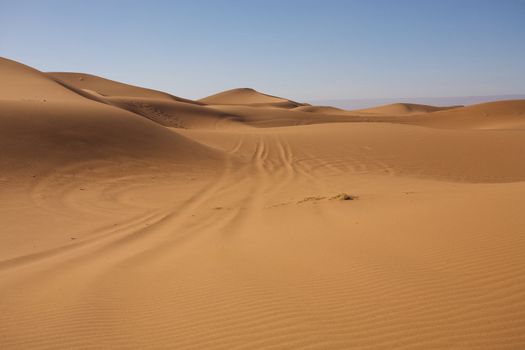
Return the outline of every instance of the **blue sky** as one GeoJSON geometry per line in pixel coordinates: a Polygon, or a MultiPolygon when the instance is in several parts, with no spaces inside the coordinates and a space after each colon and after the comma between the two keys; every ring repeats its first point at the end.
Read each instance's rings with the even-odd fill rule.
{"type": "Polygon", "coordinates": [[[525,93],[525,1],[444,0],[294,1],[248,1],[115,1],[50,1],[0,0],[0,56],[16,60],[45,71],[79,71],[162,90],[184,97],[196,98],[234,87],[252,87],[262,91],[299,100],[353,98],[416,97],[519,94],[525,93]]]}

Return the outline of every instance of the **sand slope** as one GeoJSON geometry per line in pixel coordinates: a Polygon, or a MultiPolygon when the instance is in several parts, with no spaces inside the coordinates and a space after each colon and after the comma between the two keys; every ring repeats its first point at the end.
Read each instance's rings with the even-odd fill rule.
{"type": "Polygon", "coordinates": [[[68,86],[100,95],[109,97],[112,96],[123,96],[143,98],[150,98],[171,101],[176,101],[194,104],[199,104],[198,102],[178,97],[159,91],[144,88],[122,83],[89,74],[81,73],[59,72],[52,72],[50,73],[46,73],[46,75],[59,82],[68,86]]]}
{"type": "Polygon", "coordinates": [[[448,110],[400,115],[362,115],[320,107],[285,108],[262,106],[251,97],[232,104],[199,105],[140,90],[112,91],[53,80],[50,76],[13,61],[0,60],[0,223],[0,349],[518,349],[525,348],[525,215],[525,130],[519,127],[525,106],[522,101],[506,101],[448,110]],[[343,192],[354,200],[341,200],[343,192]]]}
{"type": "Polygon", "coordinates": [[[8,59],[0,57],[0,71],[2,78],[2,83],[0,86],[0,96],[1,100],[14,100],[24,102],[45,102],[50,99],[53,100],[64,100],[70,99],[76,101],[84,100],[81,96],[55,82],[44,74],[32,68],[8,59]]]}

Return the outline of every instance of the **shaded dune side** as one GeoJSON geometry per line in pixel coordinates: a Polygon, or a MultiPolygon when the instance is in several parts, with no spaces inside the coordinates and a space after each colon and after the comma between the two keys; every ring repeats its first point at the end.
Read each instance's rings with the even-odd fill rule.
{"type": "Polygon", "coordinates": [[[233,127],[242,127],[243,118],[234,114],[224,112],[205,106],[175,101],[170,101],[148,98],[110,97],[106,97],[106,101],[114,105],[145,117],[157,123],[167,127],[191,129],[203,129],[233,127]]]}
{"type": "Polygon", "coordinates": [[[160,159],[193,163],[205,160],[218,160],[223,157],[221,153],[178,134],[146,119],[121,109],[87,99],[64,87],[38,71],[13,61],[2,59],[0,63],[0,75],[4,78],[0,87],[1,99],[0,118],[0,166],[5,174],[20,171],[46,171],[65,165],[84,161],[133,159],[151,162],[160,159]]]}
{"type": "Polygon", "coordinates": [[[305,104],[300,103],[283,98],[265,94],[262,93],[250,88],[238,88],[218,93],[198,100],[199,102],[210,105],[245,105],[265,107],[294,108],[300,106],[304,106],[305,104]]]}

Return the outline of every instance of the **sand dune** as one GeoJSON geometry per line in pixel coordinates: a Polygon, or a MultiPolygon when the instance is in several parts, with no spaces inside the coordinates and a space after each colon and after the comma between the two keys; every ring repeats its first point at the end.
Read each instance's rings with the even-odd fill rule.
{"type": "Polygon", "coordinates": [[[370,108],[351,111],[357,113],[375,114],[398,115],[418,113],[428,113],[445,110],[454,109],[463,106],[457,106],[441,107],[425,105],[418,104],[402,103],[396,103],[370,108]]]}
{"type": "Polygon", "coordinates": [[[346,114],[349,112],[344,110],[337,108],[329,106],[299,106],[294,109],[294,111],[305,112],[315,113],[326,114],[346,114]]]}
{"type": "Polygon", "coordinates": [[[294,108],[305,105],[283,98],[264,94],[250,88],[239,88],[225,91],[200,99],[199,102],[210,105],[245,105],[267,107],[294,108]]]}
{"type": "Polygon", "coordinates": [[[419,107],[419,112],[391,112],[404,109],[379,107],[381,114],[349,112],[321,106],[308,106],[253,91],[231,91],[193,103],[161,92],[121,84],[85,74],[46,74],[4,58],[0,62],[0,277],[0,349],[9,349],[409,349],[522,349],[525,345],[525,238],[522,231],[525,226],[525,162],[524,101],[504,101],[446,110],[419,107]]]}
{"type": "Polygon", "coordinates": [[[501,101],[479,104],[455,109],[448,111],[437,112],[428,117],[416,119],[418,124],[428,126],[448,128],[469,128],[492,129],[525,129],[525,100],[510,100],[508,101],[501,101]]]}
{"type": "Polygon", "coordinates": [[[194,158],[215,159],[222,157],[219,153],[173,132],[137,115],[118,108],[90,100],[59,84],[44,74],[28,67],[2,58],[0,62],[0,73],[3,78],[0,90],[2,97],[0,101],[0,147],[3,151],[0,158],[0,166],[6,174],[15,170],[36,173],[79,162],[102,160],[115,160],[122,161],[129,159],[148,161],[155,159],[186,160],[194,158]]]}
{"type": "Polygon", "coordinates": [[[115,106],[142,116],[164,126],[179,128],[207,128],[231,126],[231,122],[239,119],[239,117],[209,108],[202,103],[175,96],[162,92],[130,85],[83,73],[45,73],[50,77],[60,83],[81,93],[86,97],[115,106]]]}

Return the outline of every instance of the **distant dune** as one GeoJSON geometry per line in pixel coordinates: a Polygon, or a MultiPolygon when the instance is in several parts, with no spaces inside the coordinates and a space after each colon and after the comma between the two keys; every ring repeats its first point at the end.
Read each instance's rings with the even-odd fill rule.
{"type": "Polygon", "coordinates": [[[514,94],[510,95],[499,95],[477,96],[436,97],[415,97],[393,98],[378,98],[344,99],[312,100],[307,102],[316,105],[328,105],[350,110],[364,109],[376,107],[377,106],[398,103],[409,103],[439,106],[469,105],[506,100],[510,100],[525,99],[525,94],[514,94]]]}
{"type": "Polygon", "coordinates": [[[469,106],[448,111],[437,112],[426,118],[422,118],[418,120],[422,125],[438,127],[473,128],[498,129],[521,129],[525,130],[525,100],[503,101],[492,102],[469,106]]]}
{"type": "Polygon", "coordinates": [[[351,111],[328,106],[313,106],[243,88],[226,91],[195,101],[82,73],[44,73],[6,58],[0,62],[0,349],[525,349],[525,170],[525,100],[499,101],[468,106],[438,107],[407,102],[351,111]]]}
{"type": "Polygon", "coordinates": [[[353,110],[352,112],[360,113],[375,114],[386,114],[395,115],[417,113],[429,113],[443,110],[447,110],[455,108],[462,107],[463,106],[453,106],[439,107],[426,105],[406,103],[393,103],[395,104],[390,104],[371,108],[358,110],[353,110]]]}
{"type": "Polygon", "coordinates": [[[200,99],[199,102],[210,105],[239,105],[262,106],[269,107],[292,108],[304,105],[300,103],[282,98],[261,93],[251,88],[239,88],[225,91],[200,99]]]}
{"type": "Polygon", "coordinates": [[[344,114],[347,112],[341,109],[329,106],[299,106],[294,109],[294,111],[305,112],[313,113],[330,114],[344,114]]]}

